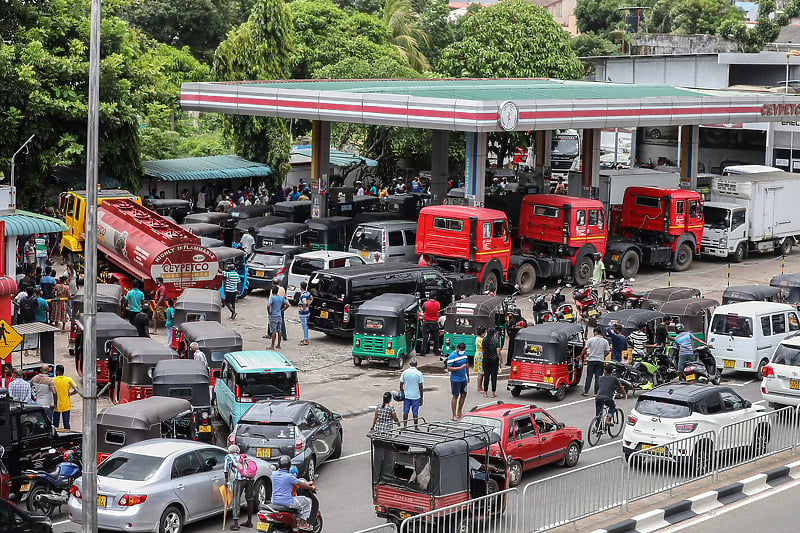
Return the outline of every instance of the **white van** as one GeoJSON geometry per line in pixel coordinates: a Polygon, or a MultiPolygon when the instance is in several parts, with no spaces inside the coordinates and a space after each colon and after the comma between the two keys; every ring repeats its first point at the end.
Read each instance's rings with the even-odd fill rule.
{"type": "Polygon", "coordinates": [[[358,225],[351,239],[349,251],[360,255],[368,263],[380,263],[391,261],[416,262],[418,258],[415,253],[416,231],[417,223],[410,221],[394,221],[387,221],[363,223],[358,225]]]}
{"type": "Polygon", "coordinates": [[[800,330],[800,324],[796,308],[786,304],[770,302],[741,302],[717,307],[714,312],[707,340],[713,347],[712,351],[716,359],[718,368],[725,370],[734,370],[761,374],[762,367],[767,364],[775,349],[782,340],[791,333],[800,330]]]}
{"type": "Polygon", "coordinates": [[[311,274],[319,270],[360,265],[365,264],[365,260],[355,253],[339,251],[320,250],[295,255],[288,270],[287,281],[287,299],[296,304],[299,300],[302,280],[308,282],[311,274]]]}

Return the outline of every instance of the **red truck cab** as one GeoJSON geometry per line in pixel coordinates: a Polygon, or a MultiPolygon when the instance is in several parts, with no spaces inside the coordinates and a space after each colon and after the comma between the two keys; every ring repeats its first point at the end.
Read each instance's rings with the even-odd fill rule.
{"type": "Polygon", "coordinates": [[[420,255],[420,264],[439,266],[447,269],[476,275],[481,286],[481,292],[495,292],[501,282],[507,281],[510,260],[511,244],[508,220],[504,212],[491,209],[463,206],[427,206],[420,211],[415,249],[415,253],[420,255]]]}
{"type": "Polygon", "coordinates": [[[661,187],[633,186],[625,190],[619,223],[619,234],[608,243],[606,270],[628,277],[636,273],[640,264],[665,266],[675,271],[683,271],[689,268],[695,254],[699,255],[704,223],[702,205],[699,192],[684,189],[661,187]]]}

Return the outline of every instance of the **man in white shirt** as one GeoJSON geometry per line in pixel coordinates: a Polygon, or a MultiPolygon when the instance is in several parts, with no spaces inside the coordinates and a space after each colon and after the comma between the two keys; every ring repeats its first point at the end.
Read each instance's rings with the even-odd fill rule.
{"type": "Polygon", "coordinates": [[[253,253],[255,245],[255,227],[249,228],[247,233],[243,234],[240,240],[240,244],[242,248],[245,253],[249,254],[253,253]]]}
{"type": "Polygon", "coordinates": [[[594,394],[596,397],[599,385],[598,381],[603,371],[605,357],[610,353],[610,347],[608,342],[603,335],[603,329],[599,326],[594,328],[594,336],[587,340],[581,354],[586,364],[586,379],[582,396],[588,396],[588,392],[594,377],[594,394]]]}
{"type": "Polygon", "coordinates": [[[199,344],[196,342],[192,342],[190,345],[190,350],[192,351],[193,359],[201,362],[208,367],[207,359],[204,353],[199,348],[199,344]]]}

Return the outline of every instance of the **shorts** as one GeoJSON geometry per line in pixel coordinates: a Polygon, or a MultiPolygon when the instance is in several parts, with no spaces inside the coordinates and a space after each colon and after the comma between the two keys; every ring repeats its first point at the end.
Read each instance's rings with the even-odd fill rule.
{"type": "Polygon", "coordinates": [[[408,414],[410,410],[415,418],[418,414],[420,405],[420,399],[409,399],[404,399],[403,412],[404,414],[408,414]]]}
{"type": "Polygon", "coordinates": [[[467,385],[468,385],[466,381],[461,381],[459,382],[455,381],[451,381],[451,392],[453,396],[466,395],[467,393],[467,385]]]}
{"type": "Polygon", "coordinates": [[[281,334],[281,317],[269,317],[269,334],[281,334]]]}

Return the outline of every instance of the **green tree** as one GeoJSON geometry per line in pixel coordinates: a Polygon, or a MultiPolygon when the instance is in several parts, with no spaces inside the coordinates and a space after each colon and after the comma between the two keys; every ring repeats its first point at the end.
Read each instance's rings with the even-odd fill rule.
{"type": "Polygon", "coordinates": [[[722,28],[739,21],[743,21],[743,12],[725,0],[661,0],[654,5],[650,15],[649,30],[661,33],[686,34],[718,34],[722,28]]]}
{"type": "Polygon", "coordinates": [[[419,14],[419,26],[428,36],[427,42],[421,46],[421,50],[430,63],[433,71],[437,71],[437,66],[443,49],[455,41],[454,25],[447,20],[451,12],[447,0],[412,0],[412,9],[419,14]]]}
{"type": "Polygon", "coordinates": [[[588,31],[570,39],[570,46],[578,57],[605,56],[620,54],[620,47],[608,39],[593,32],[588,31]]]}
{"type": "MultiPolygon", "coordinates": [[[[214,76],[220,81],[232,81],[285,79],[289,77],[293,52],[294,34],[291,16],[283,0],[257,0],[247,21],[229,32],[227,39],[221,43],[216,52],[214,63],[214,76]]],[[[289,135],[285,120],[276,118],[239,115],[224,115],[225,133],[231,138],[236,153],[244,158],[269,164],[276,173],[274,177],[277,183],[281,183],[289,169],[288,156],[290,148],[289,135]]]]}
{"type": "Polygon", "coordinates": [[[337,7],[350,13],[355,12],[359,12],[374,15],[380,14],[384,4],[383,0],[334,0],[337,7]]]}
{"type": "Polygon", "coordinates": [[[390,43],[399,51],[402,57],[406,59],[410,66],[419,72],[424,72],[431,69],[429,62],[422,49],[427,47],[429,39],[427,33],[419,27],[418,14],[412,10],[411,0],[386,0],[383,15],[383,19],[391,31],[390,43]]]}
{"type": "Polygon", "coordinates": [[[577,0],[576,6],[574,12],[578,29],[581,33],[592,32],[600,35],[604,35],[620,26],[622,19],[622,12],[618,9],[626,4],[621,0],[577,0]]]}

